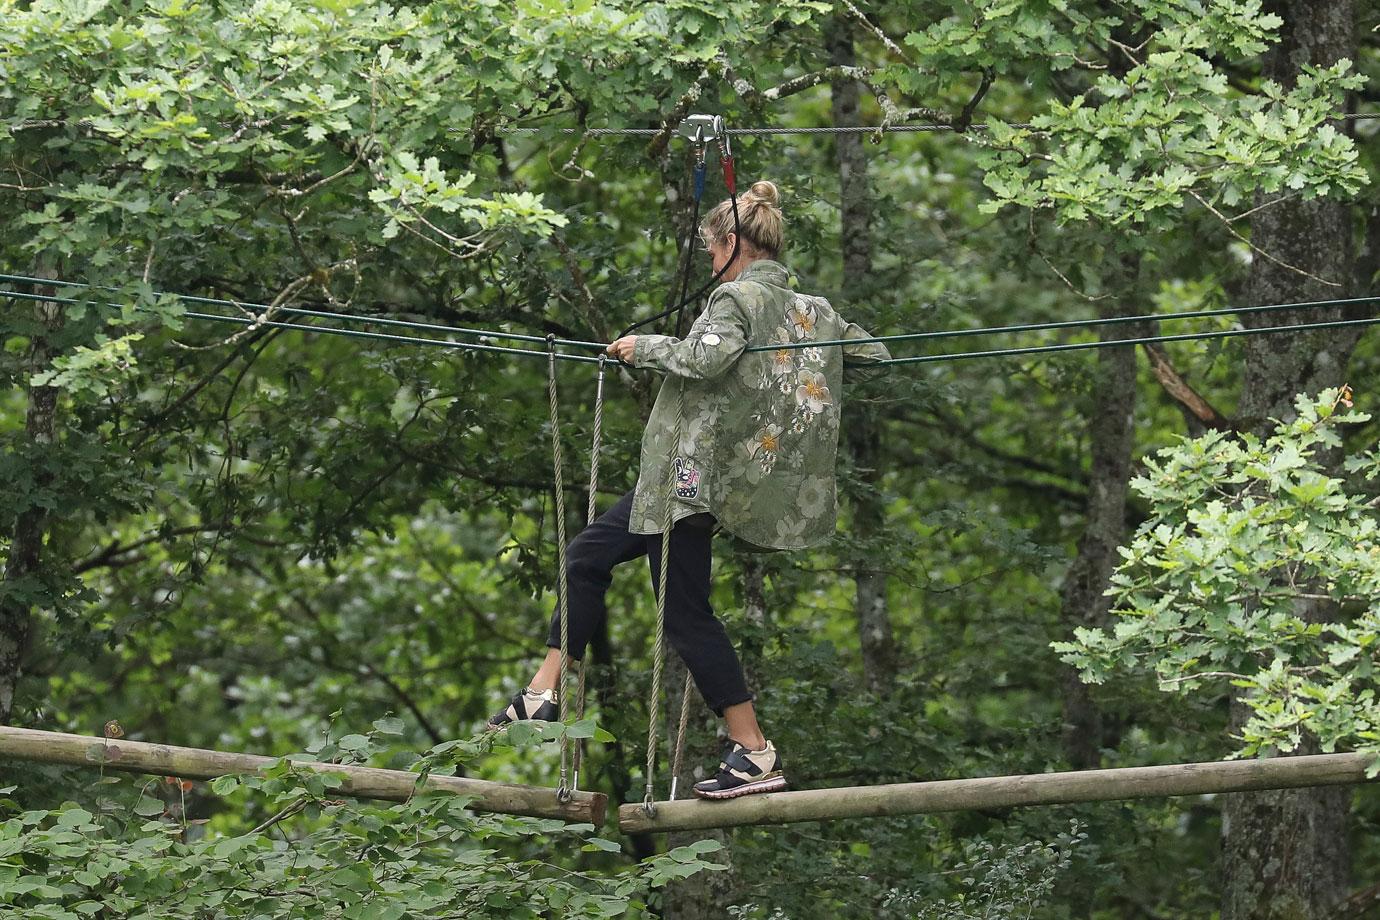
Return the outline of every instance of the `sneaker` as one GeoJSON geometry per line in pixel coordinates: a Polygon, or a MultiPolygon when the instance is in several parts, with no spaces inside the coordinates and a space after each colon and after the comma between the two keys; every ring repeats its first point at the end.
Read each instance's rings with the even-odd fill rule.
{"type": "Polygon", "coordinates": [[[490,717],[486,726],[487,730],[496,730],[509,723],[522,720],[556,721],[559,715],[557,690],[551,689],[537,692],[529,688],[514,695],[509,705],[503,710],[490,717]]]}
{"type": "Polygon", "coordinates": [[[696,783],[693,789],[696,795],[710,799],[726,799],[747,795],[782,790],[787,786],[782,769],[779,755],[770,740],[761,751],[752,751],[736,741],[730,741],[719,767],[716,777],[696,783]]]}

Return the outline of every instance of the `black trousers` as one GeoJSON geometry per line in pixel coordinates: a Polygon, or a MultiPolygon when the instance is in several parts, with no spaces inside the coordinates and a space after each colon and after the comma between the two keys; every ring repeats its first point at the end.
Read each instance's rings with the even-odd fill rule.
{"type": "MultiPolygon", "coordinates": [[[[665,630],[667,641],[683,660],[703,698],[716,715],[722,716],[725,707],[752,700],[738,657],[723,625],[714,614],[710,601],[711,547],[714,520],[706,513],[680,520],[671,531],[665,630]]],[[[643,556],[648,558],[654,591],[659,585],[662,536],[630,533],[629,526],[633,495],[630,491],[574,538],[567,547],[567,575],[569,586],[569,653],[572,659],[583,659],[588,642],[607,615],[605,597],[615,566],[643,556]]],[[[560,605],[552,617],[547,642],[549,647],[560,649],[560,605]]]]}

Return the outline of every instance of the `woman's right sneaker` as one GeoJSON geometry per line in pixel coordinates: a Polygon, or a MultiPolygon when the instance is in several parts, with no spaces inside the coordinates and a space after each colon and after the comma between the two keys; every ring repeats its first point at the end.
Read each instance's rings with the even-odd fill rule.
{"type": "Polygon", "coordinates": [[[693,792],[700,797],[710,799],[729,799],[747,795],[778,791],[787,787],[779,754],[770,740],[761,751],[753,751],[736,741],[730,740],[714,778],[701,781],[694,785],[693,792]]]}
{"type": "Polygon", "coordinates": [[[503,710],[489,718],[486,730],[496,730],[509,723],[522,720],[553,721],[558,720],[558,692],[554,689],[535,691],[529,688],[514,695],[509,705],[503,710]]]}

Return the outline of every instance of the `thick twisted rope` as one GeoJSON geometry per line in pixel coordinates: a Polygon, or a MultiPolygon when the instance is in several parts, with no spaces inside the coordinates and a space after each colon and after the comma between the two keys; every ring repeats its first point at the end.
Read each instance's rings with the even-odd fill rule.
{"type": "Polygon", "coordinates": [[[673,521],[675,477],[674,460],[679,453],[683,421],[683,401],[679,381],[673,381],[677,387],[675,395],[673,449],[667,460],[666,482],[663,497],[664,506],[655,633],[653,647],[653,667],[649,706],[648,736],[646,754],[646,776],[643,808],[648,817],[655,817],[654,780],[662,675],[664,664],[664,636],[671,533],[673,521]]]}
{"type": "MultiPolygon", "coordinates": [[[[604,403],[604,387],[606,368],[605,356],[601,356],[598,371],[594,409],[586,526],[593,524],[596,518],[596,499],[598,487],[604,403]]],[[[587,661],[583,656],[577,671],[578,678],[576,704],[576,722],[583,719],[585,710],[587,661]]],[[[580,772],[584,756],[584,739],[579,739],[576,743],[573,756],[572,777],[572,789],[578,789],[580,772]]]]}
{"type": "MultiPolygon", "coordinates": [[[[566,690],[568,671],[568,590],[563,469],[563,453],[559,430],[555,342],[552,336],[548,341],[548,387],[555,494],[555,511],[557,535],[560,638],[560,664],[557,696],[560,722],[564,728],[567,719],[568,704],[566,690]]],[[[560,768],[557,798],[563,803],[570,801],[572,790],[568,775],[569,736],[563,731],[560,743],[560,768]]]]}
{"type": "Polygon", "coordinates": [[[683,750],[688,726],[691,702],[692,682],[691,674],[687,671],[683,691],[679,726],[675,743],[672,767],[672,776],[669,799],[675,801],[678,781],[681,770],[683,750]]]}

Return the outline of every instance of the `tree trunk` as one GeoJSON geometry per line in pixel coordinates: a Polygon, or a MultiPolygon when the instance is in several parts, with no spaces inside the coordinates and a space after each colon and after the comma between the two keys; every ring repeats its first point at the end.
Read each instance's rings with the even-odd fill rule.
{"type": "MultiPolygon", "coordinates": [[[[1134,419],[1137,396],[1137,354],[1133,347],[1098,349],[1094,383],[1085,411],[1088,422],[1090,461],[1084,529],[1078,543],[1076,555],[1061,589],[1061,619],[1068,633],[1077,627],[1100,628],[1107,622],[1111,602],[1105,595],[1125,535],[1127,499],[1134,442],[1134,419]]],[[[1101,748],[1115,744],[1115,733],[1091,699],[1088,688],[1072,668],[1061,666],[1063,732],[1062,741],[1066,758],[1074,770],[1097,769],[1101,764],[1101,748]]],[[[1141,254],[1133,250],[1124,252],[1112,268],[1111,289],[1132,292],[1130,297],[1120,294],[1099,302],[1100,318],[1134,315],[1139,304],[1133,302],[1141,270],[1141,254]]],[[[1140,324],[1103,326],[1099,339],[1104,342],[1146,335],[1150,331],[1140,324]]],[[[1129,71],[1130,61],[1115,55],[1109,66],[1112,74],[1121,78],[1129,71]]],[[[1145,40],[1122,29],[1119,39],[1132,44],[1145,40]]],[[[1079,902],[1078,914],[1087,914],[1092,907],[1086,899],[1079,902]]]]}
{"type": "MultiPolygon", "coordinates": [[[[1068,634],[1078,627],[1098,628],[1106,623],[1111,603],[1105,595],[1125,534],[1126,504],[1134,438],[1137,373],[1135,347],[1099,348],[1093,388],[1086,411],[1091,457],[1083,533],[1061,591],[1061,619],[1068,634]]],[[[1101,749],[1112,742],[1105,719],[1076,670],[1063,664],[1061,673],[1063,744],[1066,759],[1075,771],[1095,770],[1101,766],[1101,749]]],[[[1069,917],[1092,916],[1092,890],[1083,887],[1068,891],[1069,917]]],[[[1102,302],[1101,317],[1134,314],[1129,298],[1120,296],[1102,302]]],[[[1100,339],[1106,341],[1137,336],[1143,332],[1140,325],[1103,326],[1100,339]]],[[[1139,257],[1125,256],[1122,263],[1122,282],[1138,276],[1139,257]]]]}
{"type": "MultiPolygon", "coordinates": [[[[33,625],[33,603],[24,596],[25,582],[36,583],[40,577],[43,550],[49,521],[49,509],[31,503],[21,509],[12,522],[9,556],[3,571],[3,590],[0,594],[0,723],[10,723],[13,717],[17,685],[21,675],[33,625]]],[[[56,442],[55,426],[58,392],[54,387],[29,385],[26,419],[26,437],[35,462],[40,466],[34,477],[34,489],[42,489],[50,478],[43,468],[56,442]]],[[[40,325],[45,331],[35,337],[31,346],[29,366],[32,373],[45,369],[51,357],[51,335],[61,327],[63,318],[61,305],[42,302],[35,307],[40,325]]],[[[44,286],[41,293],[52,294],[52,289],[44,286]]]]}
{"type": "MultiPolygon", "coordinates": [[[[1133,347],[1098,349],[1093,397],[1087,410],[1091,458],[1084,529],[1061,593],[1061,616],[1069,633],[1076,627],[1098,628],[1107,622],[1110,601],[1104,594],[1118,559],[1117,548],[1125,539],[1126,506],[1132,459],[1137,376],[1136,353],[1133,347]]],[[[1074,669],[1063,668],[1063,746],[1070,765],[1077,770],[1096,769],[1100,764],[1100,749],[1108,741],[1105,721],[1074,669]]],[[[1133,315],[1135,305],[1128,298],[1118,297],[1103,301],[1102,317],[1133,315]]],[[[1138,336],[1144,331],[1135,325],[1103,326],[1102,342],[1138,336]]],[[[1127,255],[1121,263],[1122,282],[1132,287],[1139,272],[1139,256],[1127,255]]]]}
{"type": "MultiPolygon", "coordinates": [[[[1347,895],[1350,856],[1346,832],[1351,790],[1332,788],[1230,795],[1223,802],[1223,920],[1300,920],[1329,917],[1347,895]]],[[[1295,396],[1342,384],[1359,331],[1344,331],[1246,337],[1243,342],[1245,364],[1238,422],[1241,429],[1263,434],[1272,428],[1270,418],[1291,418],[1295,396]]],[[[1252,242],[1270,255],[1322,278],[1349,285],[1354,273],[1350,207],[1334,199],[1306,202],[1291,200],[1266,208],[1252,218],[1252,242]]],[[[1325,66],[1354,55],[1354,12],[1351,0],[1288,0],[1271,5],[1283,17],[1282,42],[1266,56],[1263,74],[1289,88],[1307,65],[1325,66]]],[[[1276,303],[1345,296],[1346,288],[1331,287],[1258,255],[1253,260],[1248,286],[1250,303],[1276,303]]],[[[1268,324],[1338,318],[1339,311],[1271,315],[1268,324]]],[[[1236,728],[1246,719],[1245,705],[1233,699],[1231,720],[1236,728]]],[[[1321,606],[1306,612],[1310,619],[1329,619],[1335,612],[1321,606]]],[[[1247,325],[1266,325],[1264,317],[1248,317],[1247,325]]]]}
{"type": "MultiPolygon", "coordinates": [[[[867,160],[861,134],[839,134],[835,139],[840,188],[844,287],[855,297],[865,294],[867,282],[873,274],[870,228],[872,219],[867,160]]],[[[866,686],[875,693],[884,692],[894,683],[899,661],[889,613],[887,574],[861,560],[850,568],[856,586],[855,612],[866,686]]],[[[859,486],[852,496],[853,514],[852,532],[862,560],[875,559],[877,554],[866,549],[880,540],[884,526],[884,506],[880,491],[880,419],[862,403],[850,405],[845,442],[858,476],[859,486]]],[[[846,80],[831,83],[832,118],[836,126],[859,126],[859,83],[846,80]]],[[[856,64],[852,20],[840,15],[829,30],[830,64],[850,67],[856,64]]]]}

